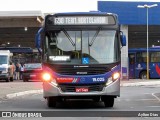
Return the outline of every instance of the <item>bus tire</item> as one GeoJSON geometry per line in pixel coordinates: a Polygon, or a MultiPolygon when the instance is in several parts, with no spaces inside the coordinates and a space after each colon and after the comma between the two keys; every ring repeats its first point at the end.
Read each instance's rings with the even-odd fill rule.
{"type": "Polygon", "coordinates": [[[47,106],[50,107],[56,107],[56,105],[57,97],[48,97],[47,100],[47,106]]]}
{"type": "Polygon", "coordinates": [[[140,74],[140,79],[147,79],[147,71],[142,71],[140,74]]]}
{"type": "Polygon", "coordinates": [[[104,103],[105,107],[113,107],[114,103],[114,97],[110,96],[102,96],[102,100],[104,103]]]}

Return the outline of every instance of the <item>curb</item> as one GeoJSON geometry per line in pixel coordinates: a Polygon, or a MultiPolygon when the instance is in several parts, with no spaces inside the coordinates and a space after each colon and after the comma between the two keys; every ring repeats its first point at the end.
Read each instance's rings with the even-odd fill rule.
{"type": "Polygon", "coordinates": [[[20,96],[31,94],[35,94],[38,93],[36,94],[40,93],[39,94],[43,92],[43,90],[41,89],[39,90],[32,90],[20,92],[9,94],[7,94],[5,98],[9,99],[20,96]]]}
{"type": "Polygon", "coordinates": [[[160,81],[154,81],[150,82],[142,82],[128,83],[122,83],[119,85],[123,87],[136,86],[147,86],[160,85],[160,81]]]}

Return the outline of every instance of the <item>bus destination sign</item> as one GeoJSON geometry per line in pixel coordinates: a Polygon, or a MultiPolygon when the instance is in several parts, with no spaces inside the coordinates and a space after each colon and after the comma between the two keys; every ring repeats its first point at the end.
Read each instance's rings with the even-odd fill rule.
{"type": "Polygon", "coordinates": [[[54,25],[90,25],[105,24],[115,24],[115,20],[114,20],[113,16],[79,16],[75,17],[71,16],[66,16],[68,17],[55,17],[54,20],[54,25]],[[109,17],[113,18],[112,19],[112,21],[113,22],[109,23],[109,17]]]}

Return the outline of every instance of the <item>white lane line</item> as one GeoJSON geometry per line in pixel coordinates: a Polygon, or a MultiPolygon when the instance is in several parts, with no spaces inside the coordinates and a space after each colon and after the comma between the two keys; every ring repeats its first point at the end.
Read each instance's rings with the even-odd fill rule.
{"type": "Polygon", "coordinates": [[[117,101],[157,101],[157,100],[153,98],[151,99],[135,99],[137,100],[131,99],[117,99],[117,101]]]}
{"type": "Polygon", "coordinates": [[[136,99],[138,100],[133,100],[136,101],[154,101],[156,99],[136,99]]]}
{"type": "Polygon", "coordinates": [[[41,89],[39,90],[32,90],[20,92],[16,93],[8,94],[7,93],[6,98],[10,99],[16,97],[30,94],[39,94],[43,92],[43,90],[41,89]]]}
{"type": "Polygon", "coordinates": [[[153,95],[160,103],[160,98],[155,95],[157,93],[152,93],[152,97],[153,95]]]}

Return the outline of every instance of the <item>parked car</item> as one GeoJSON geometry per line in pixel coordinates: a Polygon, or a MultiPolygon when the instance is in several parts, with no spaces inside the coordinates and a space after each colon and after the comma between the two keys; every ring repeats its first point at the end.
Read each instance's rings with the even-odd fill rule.
{"type": "Polygon", "coordinates": [[[36,80],[37,81],[41,81],[42,66],[42,64],[40,63],[26,63],[28,64],[24,64],[23,80],[25,82],[26,82],[30,80],[35,81],[36,80]]]}

